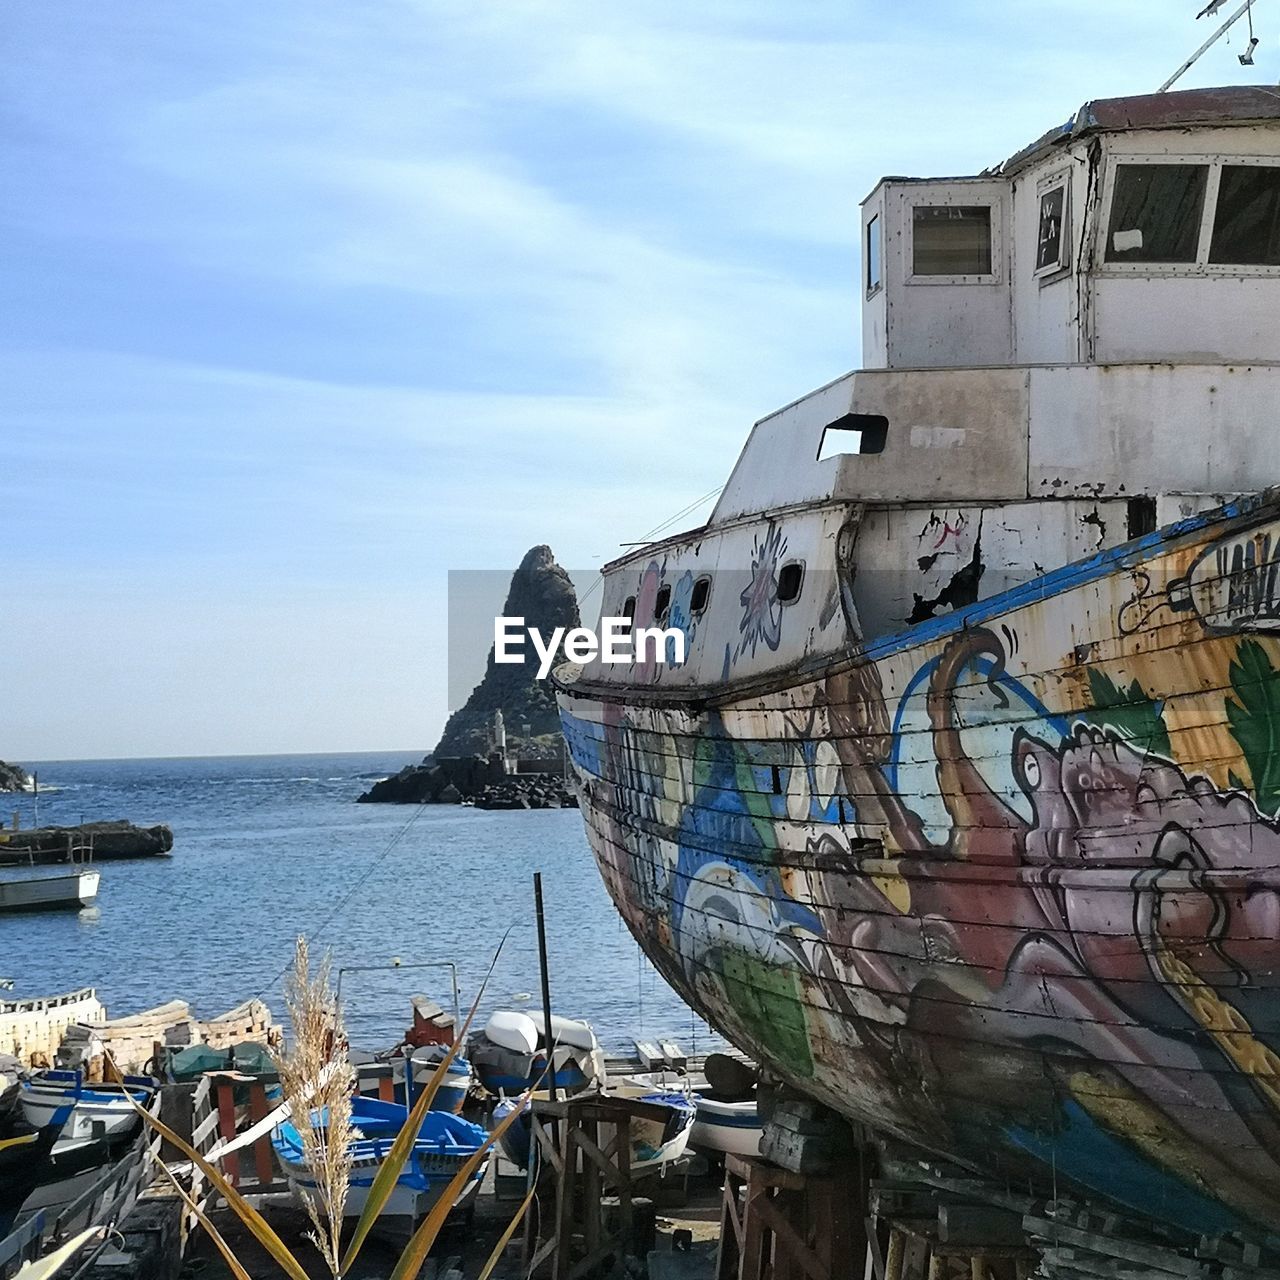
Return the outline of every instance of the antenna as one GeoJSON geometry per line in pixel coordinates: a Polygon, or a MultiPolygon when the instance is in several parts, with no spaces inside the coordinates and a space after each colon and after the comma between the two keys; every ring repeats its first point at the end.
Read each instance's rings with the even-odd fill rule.
{"type": "MultiPolygon", "coordinates": [[[[1253,36],[1251,10],[1253,0],[1245,0],[1207,41],[1162,84],[1156,92],[1161,93],[1165,92],[1179,79],[1242,17],[1249,13],[1250,31],[1250,43],[1245,54],[1240,56],[1241,65],[1253,65],[1252,53],[1258,42],[1253,36]]],[[[1213,0],[1197,15],[1197,19],[1206,16],[1213,16],[1226,0],[1213,0]]]]}

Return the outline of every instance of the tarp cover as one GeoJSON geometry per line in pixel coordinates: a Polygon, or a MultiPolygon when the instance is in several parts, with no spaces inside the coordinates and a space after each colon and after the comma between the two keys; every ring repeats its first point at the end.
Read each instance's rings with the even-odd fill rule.
{"type": "Polygon", "coordinates": [[[236,1044],[230,1049],[219,1049],[203,1044],[168,1051],[165,1074],[168,1079],[177,1082],[197,1080],[205,1071],[234,1070],[249,1075],[274,1074],[275,1069],[266,1046],[256,1042],[247,1041],[236,1044]]]}

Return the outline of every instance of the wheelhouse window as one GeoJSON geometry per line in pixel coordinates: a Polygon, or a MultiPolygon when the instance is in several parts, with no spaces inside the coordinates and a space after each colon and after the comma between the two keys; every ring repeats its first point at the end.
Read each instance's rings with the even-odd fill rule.
{"type": "Polygon", "coordinates": [[[990,206],[949,206],[917,206],[913,209],[912,232],[912,273],[917,276],[983,276],[992,274],[992,211],[990,206]]]}
{"type": "Polygon", "coordinates": [[[1067,239],[1065,225],[1067,188],[1063,182],[1045,191],[1040,195],[1038,235],[1035,270],[1037,274],[1047,274],[1058,271],[1067,265],[1067,239]]]}
{"type": "Polygon", "coordinates": [[[865,241],[866,291],[869,296],[880,289],[882,282],[881,251],[881,222],[879,214],[875,214],[867,224],[865,241]]]}
{"type": "Polygon", "coordinates": [[[670,606],[672,591],[670,585],[662,585],[656,594],[654,616],[657,621],[665,623],[670,606]]]}
{"type": "Polygon", "coordinates": [[[703,575],[695,581],[692,588],[689,605],[690,615],[699,615],[706,610],[709,598],[711,586],[711,578],[703,575]]]}
{"type": "Polygon", "coordinates": [[[1121,164],[1116,169],[1106,248],[1106,261],[1121,263],[1195,263],[1197,256],[1209,166],[1202,164],[1121,164]]]}
{"type": "Polygon", "coordinates": [[[636,596],[628,596],[623,603],[622,616],[627,621],[627,630],[630,631],[633,625],[636,607],[636,596]]]}
{"type": "Polygon", "coordinates": [[[1280,265],[1280,166],[1223,165],[1221,175],[1209,256],[1209,263],[1235,265],[1280,265]]]}

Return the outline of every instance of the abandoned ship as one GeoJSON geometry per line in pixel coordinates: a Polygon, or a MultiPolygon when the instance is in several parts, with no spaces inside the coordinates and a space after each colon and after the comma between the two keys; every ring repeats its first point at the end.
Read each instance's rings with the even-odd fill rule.
{"type": "Polygon", "coordinates": [[[1276,449],[1280,366],[1280,91],[1239,86],[1097,101],[999,166],[969,178],[882,180],[862,205],[862,366],[756,423],[706,525],[628,553],[604,570],[602,614],[684,632],[685,661],[566,665],[557,672],[559,706],[592,849],[619,912],[668,981],[719,1030],[789,1083],[873,1130],[992,1177],[1061,1183],[1190,1230],[1280,1233],[1280,491],[1276,449]]]}

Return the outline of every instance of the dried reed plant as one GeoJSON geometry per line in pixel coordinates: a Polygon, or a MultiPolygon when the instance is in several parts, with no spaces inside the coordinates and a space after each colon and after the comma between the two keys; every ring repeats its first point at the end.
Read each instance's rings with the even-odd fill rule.
{"type": "Polygon", "coordinates": [[[285,982],[284,998],[292,1030],[292,1045],[272,1055],[286,1102],[290,1105],[293,1124],[300,1135],[305,1161],[317,1185],[316,1194],[302,1195],[314,1229],[309,1235],[334,1278],[342,1275],[340,1239],[352,1165],[351,1144],[353,1139],[351,1098],[355,1088],[355,1073],[349,1061],[341,1011],[330,985],[330,962],[327,952],[312,972],[308,941],[302,934],[297,938],[294,961],[285,982]]]}
{"type": "MultiPolygon", "coordinates": [[[[354,1073],[347,1060],[341,1012],[328,986],[329,968],[327,958],[312,976],[306,939],[300,936],[285,995],[296,1039],[292,1052],[272,1054],[300,1136],[313,1144],[309,1157],[322,1189],[320,1205],[307,1204],[315,1231],[311,1235],[334,1278],[348,1273],[412,1154],[413,1144],[434,1095],[465,1039],[506,941],[504,933],[469,1012],[447,1055],[437,1064],[374,1179],[342,1263],[337,1262],[337,1248],[350,1172],[351,1109],[354,1073]],[[329,1108],[329,1130],[317,1133],[313,1123],[313,1109],[329,1108]],[[343,1125],[341,1145],[335,1135],[334,1117],[343,1125]]],[[[227,1179],[216,1165],[216,1152],[209,1159],[126,1092],[125,1096],[144,1123],[177,1149],[197,1167],[290,1280],[309,1280],[302,1264],[256,1208],[227,1179]]],[[[406,1246],[390,1280],[415,1280],[458,1198],[505,1132],[522,1114],[517,1106],[491,1131],[475,1153],[458,1169],[406,1246]]],[[[247,1272],[204,1210],[181,1189],[182,1197],[240,1280],[249,1280],[247,1272]]],[[[481,1280],[487,1280],[531,1203],[534,1185],[481,1272],[481,1280]]]]}

